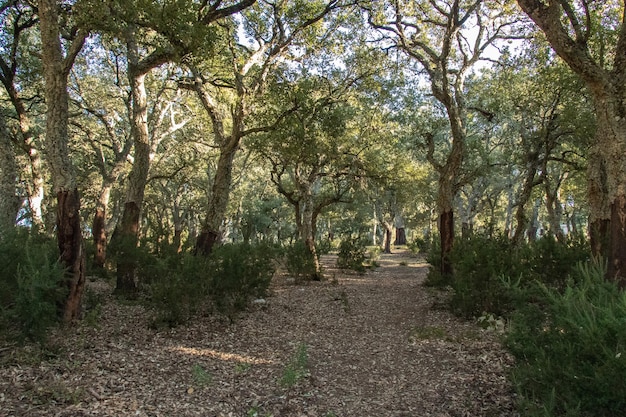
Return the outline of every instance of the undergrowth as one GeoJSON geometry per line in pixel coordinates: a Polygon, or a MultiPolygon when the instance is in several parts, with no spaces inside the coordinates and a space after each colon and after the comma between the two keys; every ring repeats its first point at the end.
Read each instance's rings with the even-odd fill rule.
{"type": "Polygon", "coordinates": [[[589,246],[583,238],[572,238],[562,244],[549,235],[531,243],[515,245],[505,237],[474,236],[468,239],[457,240],[451,256],[454,274],[445,278],[438,274],[439,253],[430,253],[429,258],[433,264],[428,280],[429,285],[446,286],[452,290],[449,306],[454,313],[467,318],[481,318],[483,323],[491,321],[499,325],[504,334],[505,344],[517,360],[510,376],[518,393],[520,413],[525,416],[559,416],[602,417],[626,415],[626,294],[615,283],[606,280],[604,265],[591,259],[589,246]]]}
{"type": "Polygon", "coordinates": [[[63,288],[64,272],[58,261],[58,248],[55,241],[46,237],[29,233],[29,231],[16,229],[13,233],[3,235],[0,241],[0,307],[0,333],[7,339],[20,341],[29,340],[42,343],[46,341],[47,330],[59,322],[59,308],[66,295],[63,288]]]}

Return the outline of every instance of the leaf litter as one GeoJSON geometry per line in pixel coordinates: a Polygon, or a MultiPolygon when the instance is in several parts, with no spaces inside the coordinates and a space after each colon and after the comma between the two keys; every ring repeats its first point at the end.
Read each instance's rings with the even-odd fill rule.
{"type": "Polygon", "coordinates": [[[151,330],[149,315],[142,306],[114,301],[111,287],[102,281],[90,282],[91,288],[103,300],[99,320],[56,332],[52,338],[53,351],[40,352],[34,347],[3,346],[0,352],[0,417],[36,416],[247,417],[362,417],[371,416],[410,417],[516,416],[515,397],[507,375],[513,360],[499,343],[498,334],[457,318],[438,306],[441,296],[422,286],[428,266],[404,251],[381,255],[378,267],[361,276],[336,269],[331,255],[322,258],[328,280],[295,285],[289,277],[277,274],[272,284],[272,295],[262,302],[253,303],[250,310],[233,322],[217,316],[199,317],[187,325],[165,330],[151,330]]]}

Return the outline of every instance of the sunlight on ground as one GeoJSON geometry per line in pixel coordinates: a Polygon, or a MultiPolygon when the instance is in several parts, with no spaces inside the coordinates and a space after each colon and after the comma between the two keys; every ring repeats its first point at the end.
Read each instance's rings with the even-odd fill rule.
{"type": "Polygon", "coordinates": [[[182,346],[178,346],[168,349],[169,351],[195,356],[206,356],[225,361],[238,362],[252,365],[261,364],[275,364],[275,361],[264,359],[232,353],[223,352],[211,349],[206,349],[190,348],[182,346]]]}

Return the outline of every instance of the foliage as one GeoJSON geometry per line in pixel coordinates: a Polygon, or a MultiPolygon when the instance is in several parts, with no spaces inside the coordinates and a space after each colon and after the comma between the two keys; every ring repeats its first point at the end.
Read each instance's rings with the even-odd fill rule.
{"type": "Polygon", "coordinates": [[[507,237],[489,238],[475,235],[473,238],[465,240],[458,239],[451,255],[454,272],[451,285],[454,291],[451,301],[452,308],[457,314],[467,317],[479,316],[483,311],[499,315],[504,314],[511,306],[511,301],[500,280],[502,275],[509,273],[513,276],[517,276],[518,266],[516,262],[516,248],[507,237]]]}
{"type": "Polygon", "coordinates": [[[626,411],[626,385],[623,380],[626,373],[626,294],[613,283],[604,279],[605,268],[598,263],[578,263],[575,275],[561,291],[538,282],[531,296],[537,301],[528,304],[513,315],[511,327],[506,339],[507,345],[517,359],[517,365],[513,372],[513,378],[523,399],[523,405],[530,415],[564,415],[607,416],[624,415],[626,411]]]}
{"type": "Polygon", "coordinates": [[[148,300],[155,313],[154,322],[156,326],[174,326],[185,322],[204,309],[214,309],[232,319],[236,313],[246,308],[251,298],[265,296],[274,272],[273,260],[276,256],[275,250],[267,245],[228,244],[216,248],[209,257],[186,255],[163,258],[154,258],[150,264],[142,264],[142,272],[150,276],[148,287],[148,300]]]}
{"type": "Polygon", "coordinates": [[[407,246],[410,251],[416,254],[419,253],[429,255],[433,244],[432,240],[428,237],[416,237],[413,241],[408,243],[407,246]]]}
{"type": "Polygon", "coordinates": [[[354,238],[350,236],[348,236],[340,242],[337,261],[337,266],[343,269],[349,269],[360,273],[364,273],[366,269],[364,263],[367,257],[366,252],[367,252],[367,248],[365,240],[359,237],[354,238]]]}
{"type": "Polygon", "coordinates": [[[57,262],[58,250],[54,241],[39,235],[32,234],[24,230],[18,230],[13,234],[4,235],[0,242],[0,268],[3,272],[0,281],[0,328],[3,334],[12,336],[18,339],[29,339],[34,341],[43,342],[46,336],[47,330],[58,322],[59,317],[58,312],[59,305],[63,300],[65,295],[60,284],[64,279],[63,267],[57,262]]]}
{"type": "Polygon", "coordinates": [[[299,281],[315,275],[316,273],[313,256],[303,241],[297,241],[286,249],[285,254],[285,259],[287,271],[294,277],[296,281],[299,281]]]}
{"type": "Polygon", "coordinates": [[[516,244],[505,236],[490,237],[479,235],[474,235],[467,239],[458,239],[451,255],[454,273],[451,277],[441,277],[437,268],[439,264],[438,253],[429,255],[428,260],[432,265],[426,284],[440,287],[450,285],[454,291],[450,303],[452,310],[457,314],[464,317],[478,317],[487,313],[499,316],[505,316],[526,300],[511,292],[507,284],[510,280],[519,281],[522,286],[526,287],[537,281],[554,288],[562,288],[572,274],[572,269],[578,262],[588,260],[590,255],[588,244],[582,237],[573,237],[566,243],[560,243],[552,235],[547,235],[534,242],[522,244],[516,244]]]}

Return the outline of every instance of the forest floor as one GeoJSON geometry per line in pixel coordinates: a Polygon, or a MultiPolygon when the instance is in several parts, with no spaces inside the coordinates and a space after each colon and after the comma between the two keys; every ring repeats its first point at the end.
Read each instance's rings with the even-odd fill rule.
{"type": "Polygon", "coordinates": [[[141,306],[115,301],[109,285],[101,281],[90,282],[93,291],[99,291],[104,302],[97,320],[85,320],[79,326],[55,333],[52,350],[41,351],[32,347],[0,346],[0,416],[133,416],[168,417],[201,416],[266,417],[290,416],[327,417],[516,416],[514,395],[506,376],[513,360],[499,344],[497,333],[456,318],[441,307],[443,294],[422,286],[428,266],[406,251],[398,250],[393,254],[380,256],[379,267],[361,275],[336,270],[333,256],[323,256],[327,281],[296,284],[283,274],[275,276],[270,297],[258,303],[232,323],[222,317],[202,317],[185,326],[158,331],[149,328],[149,315],[141,306]]]}

